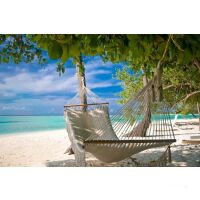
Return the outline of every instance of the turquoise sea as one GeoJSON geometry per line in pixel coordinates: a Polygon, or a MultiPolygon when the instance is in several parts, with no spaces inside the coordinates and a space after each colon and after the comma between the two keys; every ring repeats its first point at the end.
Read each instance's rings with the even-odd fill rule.
{"type": "MultiPolygon", "coordinates": [[[[27,132],[31,132],[44,131],[61,129],[65,129],[65,124],[64,117],[62,116],[0,116],[0,134],[9,134],[27,132]]],[[[189,119],[196,118],[192,115],[187,115],[181,116],[183,115],[178,115],[178,119],[189,119]]],[[[175,115],[171,113],[170,118],[173,120],[175,117],[175,115]]]]}
{"type": "Polygon", "coordinates": [[[65,127],[64,117],[62,116],[0,116],[0,134],[5,134],[25,132],[29,132],[46,131],[51,130],[64,129],[65,127]]]}

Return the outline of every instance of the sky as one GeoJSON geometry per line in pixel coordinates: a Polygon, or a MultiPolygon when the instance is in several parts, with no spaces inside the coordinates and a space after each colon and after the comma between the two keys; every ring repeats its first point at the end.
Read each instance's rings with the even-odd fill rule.
{"type": "MultiPolygon", "coordinates": [[[[17,65],[13,63],[5,64],[0,64],[0,115],[63,115],[63,106],[68,103],[74,103],[70,100],[77,94],[77,89],[78,87],[75,67],[72,63],[72,60],[68,60],[66,64],[66,71],[63,75],[59,76],[58,72],[56,72],[56,65],[57,61],[48,60],[48,62],[43,67],[35,62],[29,64],[21,63],[17,65]]],[[[120,81],[113,77],[118,69],[122,69],[123,63],[114,64],[110,62],[103,62],[100,56],[94,56],[92,57],[84,57],[83,61],[85,62],[87,87],[102,99],[102,101],[109,102],[110,106],[110,111],[116,110],[119,106],[116,101],[119,99],[118,93],[122,90],[120,81]]]]}

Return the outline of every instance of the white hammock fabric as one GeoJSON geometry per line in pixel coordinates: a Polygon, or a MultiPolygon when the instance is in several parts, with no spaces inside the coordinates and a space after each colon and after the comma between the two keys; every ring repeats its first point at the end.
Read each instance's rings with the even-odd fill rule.
{"type": "MultiPolygon", "coordinates": [[[[65,106],[65,118],[68,132],[72,145],[72,147],[75,153],[76,162],[77,166],[85,166],[85,151],[89,152],[95,156],[98,159],[106,163],[117,162],[149,148],[153,148],[168,145],[175,141],[173,130],[171,126],[171,123],[166,105],[160,104],[153,105],[149,102],[151,85],[149,84],[135,97],[133,97],[115,114],[111,118],[109,117],[108,104],[103,103],[94,103],[89,97],[92,93],[87,89],[85,89],[88,95],[87,100],[90,101],[87,105],[71,105],[65,106]],[[155,116],[151,113],[156,111],[155,116]],[[151,106],[151,112],[149,111],[151,106]],[[158,115],[161,115],[160,119],[158,115]]],[[[98,100],[95,96],[95,102],[98,100]]]]}

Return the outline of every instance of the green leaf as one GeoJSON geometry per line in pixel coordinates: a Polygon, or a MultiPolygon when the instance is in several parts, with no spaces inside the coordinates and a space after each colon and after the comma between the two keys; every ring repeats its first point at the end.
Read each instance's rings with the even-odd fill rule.
{"type": "Polygon", "coordinates": [[[69,49],[69,53],[70,57],[75,57],[80,55],[80,51],[78,45],[71,45],[69,49]]]}
{"type": "Polygon", "coordinates": [[[40,34],[38,34],[34,36],[34,40],[37,41],[39,41],[42,37],[42,35],[40,34]]]}
{"type": "Polygon", "coordinates": [[[182,64],[183,63],[184,53],[179,51],[178,53],[177,62],[178,64],[182,64]]]}
{"type": "Polygon", "coordinates": [[[173,45],[171,45],[173,44],[169,45],[169,56],[170,62],[172,60],[175,55],[175,50],[173,45]]]}
{"type": "Polygon", "coordinates": [[[48,50],[48,47],[50,40],[46,38],[44,39],[42,39],[38,41],[38,46],[45,50],[48,50]]]}
{"type": "Polygon", "coordinates": [[[66,62],[68,60],[69,56],[69,50],[68,46],[63,46],[62,48],[63,52],[61,58],[62,62],[66,62]]]}
{"type": "Polygon", "coordinates": [[[53,42],[49,44],[48,47],[48,54],[51,59],[57,59],[61,58],[62,54],[63,54],[63,50],[61,46],[56,42],[53,42]]]}
{"type": "Polygon", "coordinates": [[[184,63],[187,64],[191,61],[192,57],[192,54],[189,49],[186,49],[184,52],[184,63]]]}
{"type": "Polygon", "coordinates": [[[65,68],[64,63],[60,62],[61,63],[57,63],[57,68],[56,69],[60,76],[63,74],[64,74],[65,70],[65,68]]]}
{"type": "Polygon", "coordinates": [[[95,36],[91,36],[90,39],[90,47],[95,48],[99,45],[97,45],[97,40],[95,36]]]}
{"type": "Polygon", "coordinates": [[[3,61],[4,63],[8,63],[9,62],[9,58],[7,57],[3,57],[3,61]]]}

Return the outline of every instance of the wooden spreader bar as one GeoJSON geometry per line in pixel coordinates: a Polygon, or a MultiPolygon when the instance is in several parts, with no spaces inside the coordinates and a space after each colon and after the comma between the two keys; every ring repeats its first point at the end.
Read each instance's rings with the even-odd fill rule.
{"type": "Polygon", "coordinates": [[[176,141],[176,139],[146,139],[142,140],[85,140],[84,142],[85,144],[94,143],[105,143],[103,144],[108,143],[166,143],[164,142],[169,143],[177,142],[176,141]]]}
{"type": "Polygon", "coordinates": [[[77,107],[77,106],[81,107],[85,107],[93,105],[103,105],[110,104],[108,102],[105,102],[101,103],[93,103],[89,104],[91,103],[87,104],[74,104],[68,105],[64,105],[64,108],[71,107],[77,107]]]}

